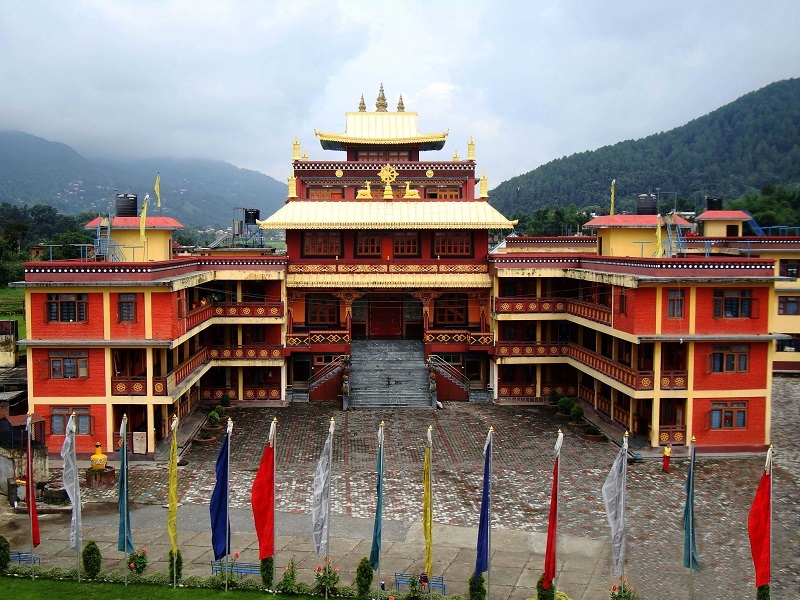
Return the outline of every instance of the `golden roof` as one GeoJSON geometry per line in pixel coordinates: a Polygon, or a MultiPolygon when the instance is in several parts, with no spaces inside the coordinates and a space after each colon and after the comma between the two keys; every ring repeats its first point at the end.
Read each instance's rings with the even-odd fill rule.
{"type": "Polygon", "coordinates": [[[488,273],[468,274],[423,274],[419,273],[391,274],[370,274],[366,273],[340,274],[317,273],[311,274],[288,274],[286,281],[287,288],[387,288],[394,289],[423,287],[428,288],[491,288],[491,278],[488,273]]]}
{"type": "Polygon", "coordinates": [[[264,221],[256,220],[261,229],[511,229],[518,222],[509,220],[485,201],[433,201],[429,202],[411,201],[368,201],[291,201],[264,221]]]}
{"type": "Polygon", "coordinates": [[[344,133],[329,133],[315,130],[315,134],[320,140],[322,148],[328,150],[344,150],[346,144],[353,145],[365,144],[372,145],[400,145],[419,144],[421,150],[440,150],[444,145],[448,132],[429,134],[420,134],[418,127],[418,112],[346,112],[346,125],[344,133]]]}

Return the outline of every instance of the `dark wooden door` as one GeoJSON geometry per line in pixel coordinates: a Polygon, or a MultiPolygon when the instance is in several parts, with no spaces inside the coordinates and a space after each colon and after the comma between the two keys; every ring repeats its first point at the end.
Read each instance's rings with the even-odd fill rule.
{"type": "Polygon", "coordinates": [[[370,300],[370,333],[369,337],[372,339],[402,339],[402,301],[388,296],[381,296],[370,300]]]}

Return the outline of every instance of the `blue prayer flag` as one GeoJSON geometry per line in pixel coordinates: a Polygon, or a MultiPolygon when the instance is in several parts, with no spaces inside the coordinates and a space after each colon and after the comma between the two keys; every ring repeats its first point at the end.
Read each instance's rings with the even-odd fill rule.
{"type": "Polygon", "coordinates": [[[491,485],[492,430],[489,431],[484,449],[484,456],[485,462],[484,466],[483,487],[480,511],[478,534],[475,576],[487,571],[489,566],[489,544],[491,485]]]}
{"type": "Polygon", "coordinates": [[[686,490],[686,501],[683,518],[684,522],[684,567],[694,570],[698,570],[697,552],[695,534],[694,493],[695,463],[695,446],[694,439],[692,439],[690,453],[690,464],[685,486],[686,490]]]}
{"type": "Polygon", "coordinates": [[[229,448],[230,428],[226,435],[220,449],[215,467],[216,481],[212,494],[210,505],[210,512],[212,535],[212,546],[215,560],[219,560],[230,553],[230,531],[228,509],[229,448]]]}
{"type": "Polygon", "coordinates": [[[129,504],[128,469],[127,446],[127,417],[123,416],[120,432],[121,444],[119,449],[120,461],[120,468],[118,484],[118,500],[119,518],[118,541],[118,550],[128,553],[134,553],[134,546],[132,540],[130,517],[129,504]]]}
{"type": "Polygon", "coordinates": [[[375,520],[374,525],[372,546],[369,561],[374,571],[379,569],[382,538],[382,505],[383,483],[383,428],[382,425],[378,432],[379,446],[377,464],[377,500],[375,520]]]}

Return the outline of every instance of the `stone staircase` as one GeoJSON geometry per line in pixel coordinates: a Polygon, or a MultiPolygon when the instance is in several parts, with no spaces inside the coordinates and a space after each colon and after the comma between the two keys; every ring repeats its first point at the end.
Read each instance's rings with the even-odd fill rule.
{"type": "Polygon", "coordinates": [[[422,341],[408,340],[399,340],[383,341],[371,340],[369,341],[352,341],[351,346],[350,385],[349,408],[360,409],[391,408],[431,408],[428,369],[424,359],[424,347],[422,341]]]}

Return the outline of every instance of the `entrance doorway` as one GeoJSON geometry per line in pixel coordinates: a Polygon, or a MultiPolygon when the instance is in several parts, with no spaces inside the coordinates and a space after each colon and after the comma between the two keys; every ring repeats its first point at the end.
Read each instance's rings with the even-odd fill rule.
{"type": "Polygon", "coordinates": [[[369,299],[369,335],[370,339],[382,340],[393,339],[402,339],[403,326],[402,319],[402,311],[403,303],[401,298],[386,296],[376,296],[369,299]]]}

